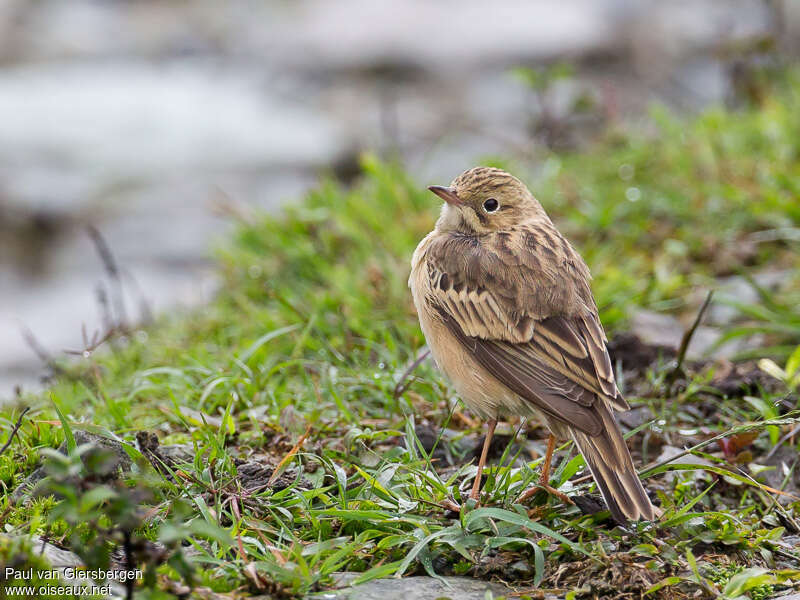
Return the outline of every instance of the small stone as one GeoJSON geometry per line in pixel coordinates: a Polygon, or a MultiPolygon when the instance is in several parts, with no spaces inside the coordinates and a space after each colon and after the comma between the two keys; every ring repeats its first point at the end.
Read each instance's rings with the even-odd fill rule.
{"type": "Polygon", "coordinates": [[[345,589],[319,592],[307,597],[307,600],[373,600],[377,598],[384,600],[452,600],[485,600],[487,590],[497,597],[508,597],[512,591],[500,584],[464,577],[448,577],[436,578],[424,576],[414,576],[412,577],[379,579],[345,589]]]}
{"type": "Polygon", "coordinates": [[[528,561],[523,560],[519,560],[509,565],[508,570],[518,578],[523,579],[533,576],[533,569],[531,565],[528,561]]]}
{"type": "MultiPolygon", "coordinates": [[[[655,461],[659,464],[668,460],[666,464],[675,463],[685,460],[684,449],[675,446],[665,445],[662,449],[661,453],[655,461]]],[[[691,456],[690,463],[698,465],[715,466],[712,462],[704,458],[696,456],[691,456]]],[[[667,471],[664,475],[665,480],[671,483],[679,473],[667,471]]],[[[696,478],[704,478],[708,475],[703,471],[698,471],[694,473],[696,478]]]]}
{"type": "Polygon", "coordinates": [[[648,406],[643,405],[631,409],[627,411],[617,413],[617,420],[628,429],[631,430],[635,429],[652,420],[655,416],[653,412],[648,406]]]}
{"type": "MultiPolygon", "coordinates": [[[[29,538],[32,551],[38,555],[42,556],[58,574],[62,584],[72,587],[91,586],[99,583],[87,578],[82,578],[77,575],[84,564],[78,555],[70,551],[62,549],[45,541],[40,536],[33,536],[29,538]],[[67,577],[67,573],[73,574],[73,577],[67,577]]],[[[104,596],[118,598],[125,597],[125,591],[122,585],[113,581],[109,582],[111,589],[111,596],[104,596]]]]}
{"type": "MultiPolygon", "coordinates": [[[[74,430],[73,435],[77,446],[90,444],[95,448],[110,455],[112,459],[102,464],[103,470],[101,475],[109,479],[114,479],[131,472],[133,464],[130,458],[119,441],[81,430],[74,430]]],[[[33,491],[35,486],[47,476],[44,466],[39,466],[19,485],[12,495],[12,500],[17,502],[33,491]]],[[[68,454],[67,445],[65,441],[57,450],[63,454],[68,454]]],[[[84,455],[84,463],[88,456],[84,455]]]]}
{"type": "MultiPolygon", "coordinates": [[[[719,300],[730,299],[742,304],[755,304],[759,302],[759,295],[757,289],[744,277],[737,275],[717,280],[717,294],[715,300],[709,307],[706,321],[711,324],[720,326],[729,325],[737,319],[741,314],[737,308],[719,300]]],[[[789,270],[766,270],[751,276],[757,286],[769,291],[777,289],[790,275],[789,270]]]]}
{"type": "MultiPolygon", "coordinates": [[[[679,349],[684,334],[687,329],[678,319],[672,316],[647,310],[637,310],[633,315],[631,322],[631,332],[647,345],[671,348],[675,350],[679,349]]],[[[746,349],[760,345],[763,340],[762,336],[754,336],[734,339],[717,346],[722,334],[721,330],[714,327],[699,325],[693,334],[686,352],[686,359],[691,360],[730,358],[746,349]]]]}
{"type": "Polygon", "coordinates": [[[675,349],[679,347],[684,329],[678,319],[672,316],[647,310],[637,310],[633,315],[631,321],[631,331],[646,345],[666,347],[675,349]]]}

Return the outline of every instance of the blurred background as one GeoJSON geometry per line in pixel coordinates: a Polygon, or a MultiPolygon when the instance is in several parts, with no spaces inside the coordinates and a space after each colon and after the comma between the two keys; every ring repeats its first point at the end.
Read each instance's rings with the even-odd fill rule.
{"type": "Polygon", "coordinates": [[[545,152],[577,149],[614,123],[646,126],[646,111],[655,101],[685,114],[713,105],[746,102],[759,93],[748,75],[754,68],[796,56],[800,37],[800,3],[790,1],[709,1],[557,0],[496,2],[458,1],[377,3],[366,1],[174,1],[3,0],[0,4],[0,397],[10,396],[15,385],[35,387],[48,356],[87,346],[116,306],[132,322],[172,308],[200,304],[211,298],[217,285],[210,257],[216,239],[229,227],[230,215],[258,208],[273,211],[298,198],[325,172],[348,184],[358,173],[358,156],[366,150],[401,163],[420,184],[444,183],[488,155],[511,156],[535,170],[545,152]]]}

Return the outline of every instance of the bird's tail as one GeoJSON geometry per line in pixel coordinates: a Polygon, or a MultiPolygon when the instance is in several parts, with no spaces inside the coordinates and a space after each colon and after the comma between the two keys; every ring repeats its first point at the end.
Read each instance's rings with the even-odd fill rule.
{"type": "Polygon", "coordinates": [[[597,408],[603,420],[603,427],[600,435],[592,436],[571,428],[572,436],[591,472],[613,517],[621,524],[629,520],[654,520],[660,516],[661,511],[651,503],[639,479],[618,423],[608,407],[604,405],[597,408]]]}

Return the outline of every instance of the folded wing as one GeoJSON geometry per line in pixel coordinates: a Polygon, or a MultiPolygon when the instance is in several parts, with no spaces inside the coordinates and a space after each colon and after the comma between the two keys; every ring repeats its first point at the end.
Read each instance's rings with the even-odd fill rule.
{"type": "Polygon", "coordinates": [[[563,421],[591,436],[600,434],[604,422],[594,403],[600,401],[622,410],[628,406],[617,390],[603,332],[588,285],[588,271],[582,261],[553,228],[550,239],[530,234],[492,238],[476,245],[474,238],[454,236],[442,240],[429,250],[430,301],[447,327],[479,364],[511,389],[550,417],[563,421]],[[539,241],[547,244],[548,251],[543,251],[539,241]]]}

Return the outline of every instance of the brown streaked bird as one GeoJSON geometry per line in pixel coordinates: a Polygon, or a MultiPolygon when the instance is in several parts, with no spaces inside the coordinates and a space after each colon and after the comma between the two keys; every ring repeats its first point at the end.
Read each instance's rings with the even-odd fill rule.
{"type": "Polygon", "coordinates": [[[655,519],[660,513],[645,494],[613,411],[629,409],[616,385],[603,331],[589,284],[590,272],[580,256],[557,230],[537,200],[520,180],[499,168],[477,167],[460,174],[448,187],[434,186],[428,188],[445,201],[434,230],[422,240],[414,253],[409,283],[422,329],[434,359],[468,407],[489,422],[471,497],[478,499],[482,473],[497,419],[503,415],[540,416],[549,428],[550,436],[539,485],[523,495],[542,488],[567,499],[548,485],[551,458],[557,438],[574,439],[616,521],[655,519]]]}

